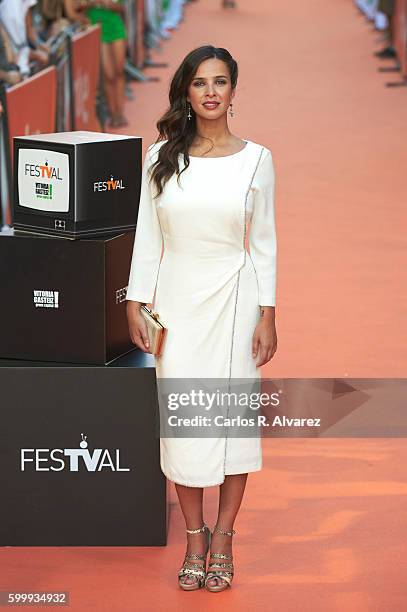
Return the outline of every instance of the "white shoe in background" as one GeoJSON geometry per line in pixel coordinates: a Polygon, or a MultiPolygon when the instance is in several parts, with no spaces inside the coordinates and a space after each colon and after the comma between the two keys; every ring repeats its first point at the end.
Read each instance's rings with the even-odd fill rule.
{"type": "Polygon", "coordinates": [[[389,23],[388,18],[386,14],[379,11],[376,13],[375,20],[375,25],[378,30],[385,30],[389,27],[389,23]]]}

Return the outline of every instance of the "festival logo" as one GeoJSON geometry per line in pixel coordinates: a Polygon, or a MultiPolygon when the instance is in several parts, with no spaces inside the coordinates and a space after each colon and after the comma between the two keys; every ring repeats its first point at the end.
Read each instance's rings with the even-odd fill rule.
{"type": "Polygon", "coordinates": [[[18,179],[19,205],[28,208],[51,212],[69,212],[69,159],[67,154],[58,152],[39,149],[20,149],[18,159],[18,179]]]}
{"type": "Polygon", "coordinates": [[[104,470],[108,470],[118,472],[130,471],[130,468],[121,466],[120,461],[120,449],[110,449],[94,448],[92,452],[88,448],[87,436],[81,432],[81,439],[77,448],[24,448],[20,449],[20,467],[21,471],[27,471],[29,470],[37,472],[64,471],[76,472],[81,471],[96,472],[104,470]]]}

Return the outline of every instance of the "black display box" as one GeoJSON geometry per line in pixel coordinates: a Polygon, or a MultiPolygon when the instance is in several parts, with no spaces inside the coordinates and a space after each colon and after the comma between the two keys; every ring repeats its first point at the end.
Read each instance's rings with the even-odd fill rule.
{"type": "Polygon", "coordinates": [[[0,234],[0,272],[1,284],[0,317],[2,328],[0,339],[0,357],[5,358],[52,361],[104,365],[135,348],[129,334],[125,302],[134,238],[134,231],[116,235],[72,241],[49,237],[9,234],[0,234]]]}
{"type": "Polygon", "coordinates": [[[14,138],[14,194],[12,214],[13,218],[12,225],[17,232],[59,236],[70,239],[103,235],[136,229],[141,183],[142,161],[142,137],[80,131],[48,134],[42,134],[14,138]]]}
{"type": "Polygon", "coordinates": [[[2,498],[0,513],[0,546],[166,546],[170,514],[169,483],[160,469],[159,425],[157,391],[153,356],[136,350],[106,366],[69,366],[59,363],[0,360],[0,383],[2,391],[0,439],[1,454],[0,479],[2,498]]]}

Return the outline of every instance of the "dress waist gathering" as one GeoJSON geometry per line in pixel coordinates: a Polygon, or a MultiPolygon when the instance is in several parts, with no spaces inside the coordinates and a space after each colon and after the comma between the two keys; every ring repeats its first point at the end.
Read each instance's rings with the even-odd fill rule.
{"type": "Polygon", "coordinates": [[[235,242],[219,242],[207,239],[200,239],[196,237],[167,235],[164,231],[163,235],[164,255],[167,253],[173,255],[182,255],[198,259],[217,260],[220,258],[233,258],[245,253],[245,249],[240,245],[235,242]]]}

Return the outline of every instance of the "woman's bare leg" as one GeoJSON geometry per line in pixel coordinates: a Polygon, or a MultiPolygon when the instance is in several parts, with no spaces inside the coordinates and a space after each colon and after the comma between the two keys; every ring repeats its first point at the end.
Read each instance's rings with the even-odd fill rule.
{"type": "MultiPolygon", "coordinates": [[[[248,474],[225,475],[225,480],[220,487],[219,503],[217,525],[221,530],[229,531],[232,529],[243,498],[248,474]]],[[[232,555],[232,537],[214,531],[212,537],[210,552],[222,553],[228,555],[232,555]]],[[[209,586],[223,585],[224,581],[219,576],[208,580],[209,586]]]]}
{"type": "MultiPolygon", "coordinates": [[[[175,483],[175,486],[187,529],[197,529],[203,526],[203,488],[195,487],[188,487],[175,483]]],[[[194,534],[187,534],[187,553],[205,554],[207,543],[207,532],[194,534]]],[[[181,581],[187,584],[192,584],[197,580],[196,576],[186,575],[181,578],[181,581]]],[[[202,566],[204,569],[204,562],[202,566]]]]}

